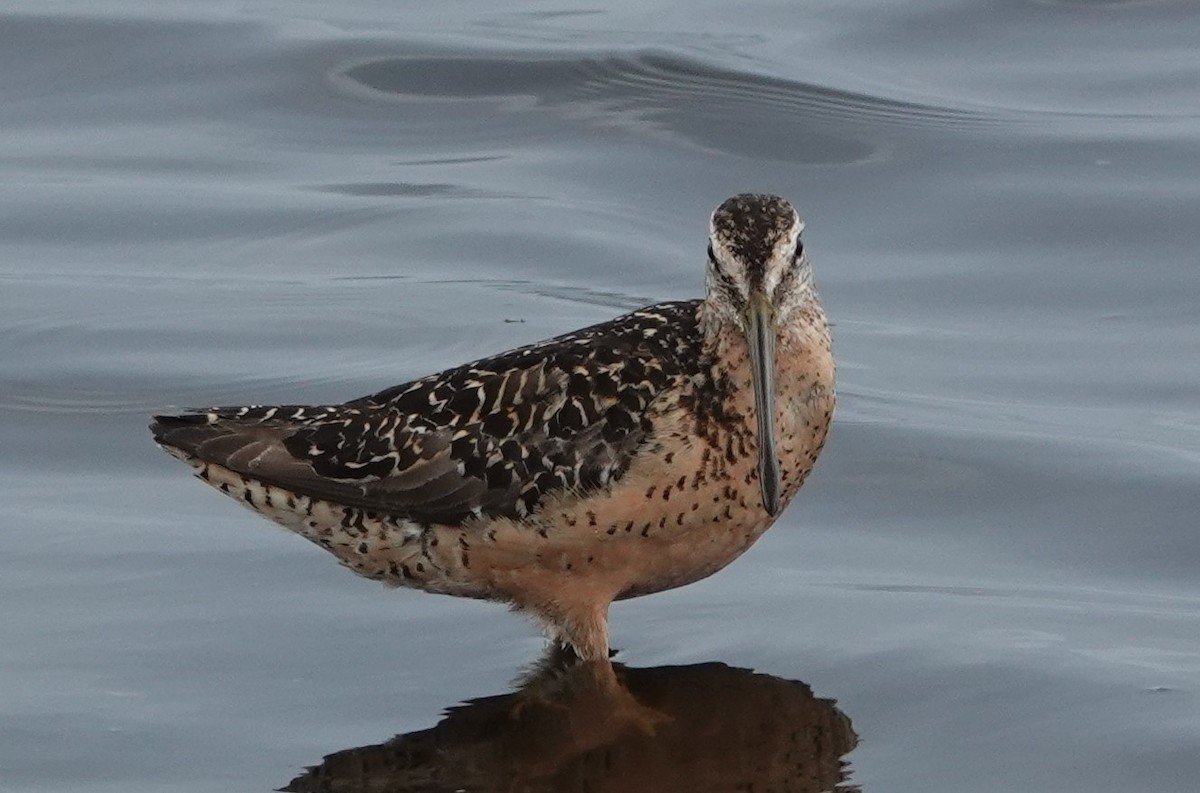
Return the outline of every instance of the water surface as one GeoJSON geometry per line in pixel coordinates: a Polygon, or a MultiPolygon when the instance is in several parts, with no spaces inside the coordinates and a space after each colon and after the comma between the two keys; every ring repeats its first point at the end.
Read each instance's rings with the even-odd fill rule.
{"type": "Polygon", "coordinates": [[[756,189],[790,196],[807,220],[806,242],[835,334],[841,396],[830,443],[796,504],[744,558],[709,581],[613,607],[613,634],[623,662],[664,686],[683,686],[677,668],[748,670],[834,707],[858,736],[845,782],[868,791],[1193,791],[1200,774],[1200,271],[1198,267],[1200,14],[1185,0],[1156,2],[666,3],[609,7],[468,2],[426,11],[364,0],[334,8],[315,3],[9,3],[0,20],[0,538],[0,786],[4,791],[265,791],[285,786],[325,758],[441,728],[446,708],[508,693],[542,646],[534,629],[495,606],[383,589],[340,570],[326,555],[203,488],[148,441],[149,412],[196,404],[342,401],[449,365],[610,317],[646,302],[700,294],[707,212],[730,193],[756,189]]]}

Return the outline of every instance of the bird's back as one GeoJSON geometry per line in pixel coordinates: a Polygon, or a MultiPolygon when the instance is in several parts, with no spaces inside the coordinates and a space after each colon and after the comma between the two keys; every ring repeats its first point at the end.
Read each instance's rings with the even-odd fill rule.
{"type": "Polygon", "coordinates": [[[520,519],[535,512],[546,497],[605,488],[623,475],[652,428],[651,404],[703,368],[696,329],[697,300],[655,305],[588,328],[448,370],[339,405],[222,407],[157,418],[151,428],[158,443],[194,465],[214,465],[290,492],[422,524],[460,525],[472,520],[503,517],[520,519]]]}

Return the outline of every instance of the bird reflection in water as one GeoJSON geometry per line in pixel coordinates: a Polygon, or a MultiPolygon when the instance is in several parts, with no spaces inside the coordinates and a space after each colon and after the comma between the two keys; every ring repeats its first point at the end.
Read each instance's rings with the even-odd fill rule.
{"type": "Polygon", "coordinates": [[[848,768],[842,757],[858,743],[849,718],[830,700],[815,697],[808,685],[717,663],[637,669],[600,661],[570,663],[558,658],[545,661],[516,692],[473,700],[450,709],[442,721],[432,728],[396,736],[385,743],[338,751],[281,789],[295,793],[515,792],[710,793],[753,790],[805,793],[858,791],[845,783],[848,768]]]}

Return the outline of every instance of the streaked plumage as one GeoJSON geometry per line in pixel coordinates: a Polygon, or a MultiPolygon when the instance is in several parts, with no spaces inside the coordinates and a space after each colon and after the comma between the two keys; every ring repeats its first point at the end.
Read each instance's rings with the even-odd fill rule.
{"type": "Polygon", "coordinates": [[[406,383],[341,405],[214,408],[180,416],[158,416],[152,428],[157,442],[195,467],[201,478],[331,551],[356,572],[391,584],[506,602],[538,615],[583,658],[607,658],[607,608],[611,600],[668,589],[702,578],[726,565],[765,531],[808,474],[824,442],[833,403],[833,365],[827,327],[798,235],[803,226],[786,200],[747,193],[725,201],[712,216],[706,299],[658,304],[595,326],[406,383]]]}

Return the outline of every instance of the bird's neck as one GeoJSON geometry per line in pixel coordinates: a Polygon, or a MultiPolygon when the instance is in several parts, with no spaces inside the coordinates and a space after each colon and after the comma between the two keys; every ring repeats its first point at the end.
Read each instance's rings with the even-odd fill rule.
{"type": "MultiPolygon", "coordinates": [[[[814,288],[809,285],[790,296],[779,307],[777,318],[777,347],[789,347],[795,344],[812,344],[815,333],[824,339],[828,338],[827,320],[814,288]]],[[[700,301],[698,308],[698,322],[703,338],[703,351],[716,360],[726,359],[731,346],[741,349],[745,348],[745,333],[739,316],[727,303],[706,299],[700,301]]]]}

